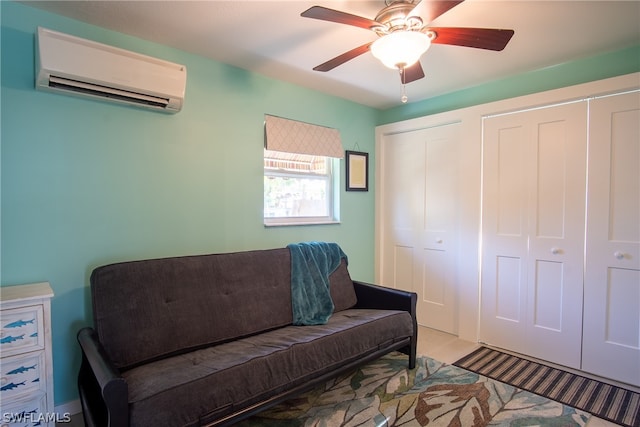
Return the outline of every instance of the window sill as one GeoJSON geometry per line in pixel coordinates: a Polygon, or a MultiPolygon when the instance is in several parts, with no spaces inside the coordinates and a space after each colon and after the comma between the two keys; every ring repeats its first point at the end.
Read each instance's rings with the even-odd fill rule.
{"type": "Polygon", "coordinates": [[[274,221],[264,222],[264,227],[271,227],[294,226],[306,226],[321,225],[325,225],[340,224],[340,221],[336,220],[328,220],[324,221],[320,220],[316,221],[289,221],[283,220],[281,221],[274,221]]]}

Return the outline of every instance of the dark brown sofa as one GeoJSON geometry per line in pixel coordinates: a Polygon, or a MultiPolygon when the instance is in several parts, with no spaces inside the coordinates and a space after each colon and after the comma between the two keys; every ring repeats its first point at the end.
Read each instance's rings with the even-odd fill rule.
{"type": "Polygon", "coordinates": [[[77,334],[83,355],[78,384],[86,424],[106,426],[173,426],[229,425],[276,404],[357,366],[397,349],[407,354],[410,368],[415,366],[417,330],[415,312],[416,294],[352,281],[344,259],[329,277],[331,298],[336,308],[326,324],[310,326],[292,326],[291,255],[289,249],[276,249],[126,262],[96,268],[90,278],[95,328],[84,328],[77,334]]]}

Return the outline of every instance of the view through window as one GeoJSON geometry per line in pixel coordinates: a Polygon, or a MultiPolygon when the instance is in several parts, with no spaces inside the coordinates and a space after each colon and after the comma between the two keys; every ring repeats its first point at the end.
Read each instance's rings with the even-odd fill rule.
{"type": "Polygon", "coordinates": [[[264,216],[265,224],[277,225],[282,224],[313,223],[334,222],[333,190],[334,186],[333,177],[333,165],[334,159],[329,157],[265,150],[264,155],[264,216]]]}

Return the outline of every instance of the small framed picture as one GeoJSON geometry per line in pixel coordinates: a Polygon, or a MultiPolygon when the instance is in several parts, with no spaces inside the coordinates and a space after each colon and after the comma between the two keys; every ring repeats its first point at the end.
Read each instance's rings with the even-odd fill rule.
{"type": "Polygon", "coordinates": [[[368,153],[364,152],[349,151],[345,151],[346,163],[346,191],[368,191],[368,153]]]}

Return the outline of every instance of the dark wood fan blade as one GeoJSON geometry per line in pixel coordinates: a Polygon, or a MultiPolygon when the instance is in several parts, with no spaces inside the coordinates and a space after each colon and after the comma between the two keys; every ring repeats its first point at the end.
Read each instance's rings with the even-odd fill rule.
{"type": "Polygon", "coordinates": [[[339,23],[358,27],[367,29],[371,29],[372,27],[381,26],[378,22],[370,19],[320,6],[314,6],[301,13],[301,16],[304,17],[339,23]]]}
{"type": "Polygon", "coordinates": [[[422,67],[420,61],[418,61],[413,65],[403,70],[404,75],[400,74],[401,81],[403,84],[407,84],[425,77],[425,75],[422,67]]]}
{"type": "Polygon", "coordinates": [[[464,28],[436,27],[429,27],[428,30],[435,32],[437,36],[431,42],[435,44],[444,44],[499,51],[504,49],[514,34],[514,30],[502,29],[464,28]]]}
{"type": "Polygon", "coordinates": [[[367,52],[370,50],[370,45],[374,42],[370,42],[366,44],[358,47],[357,47],[334,58],[328,61],[313,68],[313,70],[318,71],[326,72],[331,70],[338,66],[367,52]]]}
{"type": "Polygon", "coordinates": [[[441,15],[464,1],[465,0],[421,0],[407,16],[416,16],[420,17],[425,25],[431,22],[441,15]]]}

